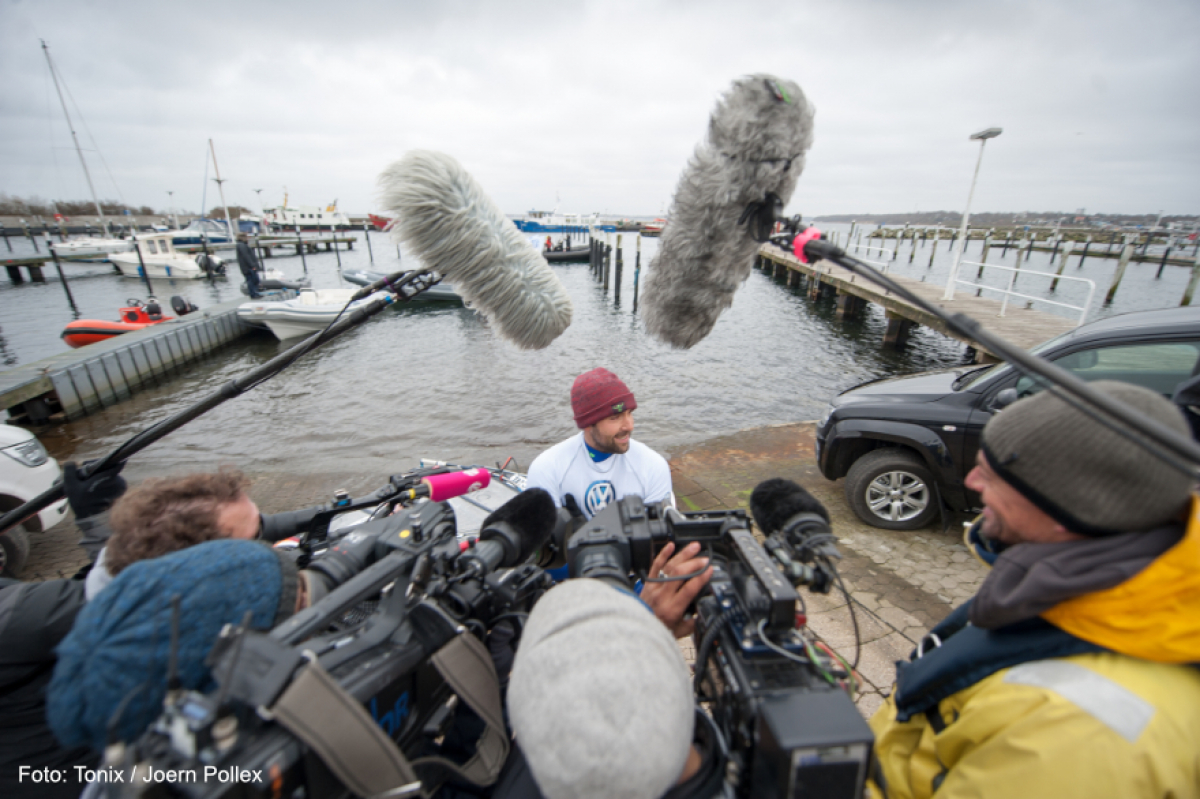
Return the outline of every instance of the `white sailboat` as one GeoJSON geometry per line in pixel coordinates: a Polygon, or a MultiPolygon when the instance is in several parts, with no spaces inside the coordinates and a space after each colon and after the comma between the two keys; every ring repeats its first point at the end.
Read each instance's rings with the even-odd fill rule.
{"type": "Polygon", "coordinates": [[[133,245],[129,240],[115,238],[109,235],[108,223],[97,197],[60,85],[57,73],[49,53],[47,44],[42,40],[42,46],[50,71],[82,169],[98,215],[105,233],[105,236],[72,239],[56,244],[55,248],[58,253],[68,255],[100,255],[131,250],[133,245]]]}

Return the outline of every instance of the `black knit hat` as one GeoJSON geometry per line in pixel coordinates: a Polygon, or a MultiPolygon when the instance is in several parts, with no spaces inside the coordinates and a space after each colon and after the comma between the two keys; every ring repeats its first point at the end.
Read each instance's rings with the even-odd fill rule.
{"type": "MultiPolygon", "coordinates": [[[[1138,444],[1140,436],[1119,425],[1116,431],[1064,400],[1057,389],[1051,389],[1017,402],[993,417],[983,431],[982,449],[993,471],[1026,498],[1071,532],[1098,537],[1153,528],[1174,519],[1185,503],[1194,484],[1190,476],[1138,444]]],[[[1093,388],[1121,402],[1143,417],[1152,419],[1187,437],[1191,431],[1180,410],[1158,393],[1134,385],[1113,381],[1091,382],[1093,388]]]]}

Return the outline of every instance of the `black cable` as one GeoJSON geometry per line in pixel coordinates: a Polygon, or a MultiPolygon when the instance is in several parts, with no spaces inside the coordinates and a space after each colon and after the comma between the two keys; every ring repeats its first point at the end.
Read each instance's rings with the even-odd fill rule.
{"type": "Polygon", "coordinates": [[[846,600],[850,614],[855,637],[855,656],[851,666],[852,670],[856,670],[861,656],[862,644],[860,630],[851,595],[839,573],[833,563],[826,559],[826,567],[830,570],[834,577],[846,600]]]}

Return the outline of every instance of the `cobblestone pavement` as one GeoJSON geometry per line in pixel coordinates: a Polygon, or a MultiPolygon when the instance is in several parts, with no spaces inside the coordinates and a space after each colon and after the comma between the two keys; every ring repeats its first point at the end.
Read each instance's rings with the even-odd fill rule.
{"type": "MultiPolygon", "coordinates": [[[[928,628],[975,592],[986,571],[960,543],[961,519],[954,519],[944,533],[940,523],[922,531],[905,533],[875,529],[860,522],[844,500],[841,482],[831,483],[821,476],[815,464],[813,423],[800,423],[749,430],[717,438],[669,454],[674,486],[681,510],[748,507],[750,494],[760,481],[773,477],[790,478],[806,488],[828,508],[843,557],[839,569],[851,602],[839,591],[820,596],[801,589],[811,630],[849,661],[855,660],[856,638],[850,608],[854,610],[861,647],[857,669],[864,685],[856,704],[867,717],[880,705],[893,683],[895,661],[905,659],[928,628]]],[[[353,497],[381,487],[387,476],[371,474],[268,474],[251,474],[251,495],[265,514],[302,508],[326,502],[337,488],[346,489],[353,497]]],[[[72,576],[87,560],[77,545],[78,529],[69,521],[31,538],[33,546],[23,577],[34,580],[72,576]]],[[[680,643],[686,656],[695,656],[690,641],[680,643]]],[[[126,475],[135,483],[141,475],[126,475]]]]}

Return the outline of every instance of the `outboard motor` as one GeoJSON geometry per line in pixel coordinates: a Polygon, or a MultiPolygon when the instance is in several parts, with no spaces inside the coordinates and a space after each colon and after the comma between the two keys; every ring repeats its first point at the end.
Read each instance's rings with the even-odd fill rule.
{"type": "Polygon", "coordinates": [[[204,253],[199,253],[196,258],[197,265],[209,276],[225,274],[225,264],[224,260],[216,256],[204,253]]]}
{"type": "Polygon", "coordinates": [[[198,306],[191,303],[187,300],[178,295],[173,295],[170,299],[171,306],[177,315],[181,317],[191,312],[198,310],[198,306]]]}

